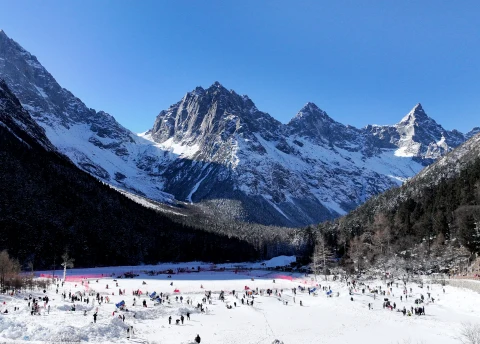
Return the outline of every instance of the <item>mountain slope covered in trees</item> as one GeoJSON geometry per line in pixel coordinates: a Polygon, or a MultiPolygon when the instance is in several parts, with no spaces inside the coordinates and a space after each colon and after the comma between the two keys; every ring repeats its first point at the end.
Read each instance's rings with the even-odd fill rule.
{"type": "Polygon", "coordinates": [[[427,168],[400,187],[392,189],[371,199],[347,215],[337,220],[320,224],[314,231],[323,239],[327,240],[332,248],[343,254],[358,266],[385,263],[386,260],[397,258],[403,261],[415,261],[418,266],[431,269],[443,269],[457,259],[467,259],[480,252],[480,135],[476,135],[456,149],[427,168]]]}
{"type": "Polygon", "coordinates": [[[36,268],[53,266],[54,258],[58,267],[61,255],[66,248],[76,260],[76,266],[88,266],[151,263],[162,261],[180,261],[203,260],[207,261],[248,260],[259,258],[261,253],[251,245],[238,239],[197,229],[193,227],[175,222],[164,215],[135,203],[90,175],[80,170],[54,148],[47,139],[43,130],[35,123],[3,81],[0,85],[0,182],[1,188],[0,207],[0,250],[6,249],[23,263],[32,262],[36,268]]]}

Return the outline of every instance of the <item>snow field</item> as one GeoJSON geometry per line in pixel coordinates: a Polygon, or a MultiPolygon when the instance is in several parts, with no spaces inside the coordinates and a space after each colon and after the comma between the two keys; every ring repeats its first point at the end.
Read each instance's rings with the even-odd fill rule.
{"type": "MultiPolygon", "coordinates": [[[[452,344],[459,343],[458,337],[463,323],[478,323],[480,300],[477,293],[470,290],[446,286],[444,295],[441,285],[424,285],[424,289],[414,284],[409,284],[413,291],[406,300],[400,301],[403,286],[394,284],[392,295],[374,297],[369,293],[362,294],[360,287],[350,297],[347,285],[342,282],[324,281],[319,277],[317,284],[330,286],[334,296],[329,298],[320,289],[317,296],[311,296],[297,289],[297,295],[292,294],[292,287],[315,285],[315,281],[298,274],[282,274],[277,272],[253,269],[236,271],[206,271],[174,274],[171,279],[165,275],[149,276],[144,274],[132,279],[117,279],[119,287],[112,277],[90,278],[88,286],[91,291],[110,298],[110,303],[92,304],[94,297],[90,295],[90,303],[75,302],[76,312],[69,311],[73,302],[68,300],[68,292],[85,291],[80,281],[67,281],[57,295],[53,286],[46,293],[50,298],[50,315],[43,307],[40,315],[31,316],[25,298],[29,293],[14,297],[0,295],[0,312],[8,308],[9,313],[0,315],[0,341],[12,342],[76,341],[98,343],[174,343],[191,344],[197,333],[202,337],[202,343],[243,344],[271,344],[276,338],[287,343],[367,343],[371,344],[400,343],[452,344]],[[426,297],[429,290],[436,302],[424,304],[426,315],[409,317],[397,312],[383,309],[382,305],[384,296],[401,308],[415,307],[414,300],[422,294],[426,297]],[[269,288],[280,292],[282,296],[255,296],[253,306],[241,305],[245,285],[253,290],[269,288]],[[145,294],[155,292],[169,293],[170,302],[157,307],[145,294]],[[208,310],[206,315],[195,308],[209,289],[213,292],[212,303],[203,304],[208,310]],[[115,303],[125,300],[128,311],[116,311],[115,303]],[[134,334],[127,340],[127,326],[133,326],[134,334]],[[131,293],[139,288],[144,294],[140,299],[131,293]],[[174,325],[183,313],[185,317],[184,325],[174,325]],[[226,299],[224,303],[218,297],[221,290],[225,291],[226,299]],[[98,306],[97,324],[93,324],[93,314],[98,306]],[[238,299],[232,295],[232,289],[240,294],[238,299]],[[126,291],[125,295],[118,295],[118,288],[126,291]],[[64,290],[67,294],[67,301],[60,296],[64,290]],[[191,320],[186,320],[186,312],[191,312],[191,320]],[[237,306],[227,310],[226,305],[234,305],[235,301],[237,306]],[[368,303],[373,303],[373,310],[368,311],[368,303]],[[117,315],[125,315],[125,322],[119,319],[117,315]],[[183,295],[183,303],[174,299],[183,295]],[[186,305],[186,299],[192,300],[193,305],[186,305]],[[147,308],[142,307],[143,300],[147,300],[147,308]],[[168,324],[168,316],[172,316],[172,325],[168,324]],[[134,296],[138,301],[133,307],[134,296]],[[14,307],[20,307],[18,311],[13,311],[14,307]],[[173,293],[178,288],[180,293],[173,293]]],[[[90,273],[107,274],[130,271],[130,267],[116,268],[69,270],[69,276],[90,273]]],[[[173,267],[198,267],[199,263],[155,266],[155,270],[173,267]]],[[[386,285],[380,281],[368,281],[370,287],[381,286],[386,291],[386,285]]],[[[282,257],[268,264],[288,261],[289,257],[282,257]]],[[[43,292],[34,292],[33,297],[43,296],[43,292]]],[[[148,270],[153,267],[134,267],[139,270],[148,270]]]]}

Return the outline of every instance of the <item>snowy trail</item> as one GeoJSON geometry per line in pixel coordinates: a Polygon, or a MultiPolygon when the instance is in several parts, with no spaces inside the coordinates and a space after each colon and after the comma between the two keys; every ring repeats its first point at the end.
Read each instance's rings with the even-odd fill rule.
{"type": "MultiPolygon", "coordinates": [[[[211,170],[209,168],[208,170],[204,177],[201,178],[195,185],[192,189],[188,196],[187,197],[187,201],[190,203],[192,203],[192,198],[193,194],[197,191],[202,182],[207,178],[211,170]]],[[[208,164],[204,166],[204,170],[205,168],[208,164]]]]}

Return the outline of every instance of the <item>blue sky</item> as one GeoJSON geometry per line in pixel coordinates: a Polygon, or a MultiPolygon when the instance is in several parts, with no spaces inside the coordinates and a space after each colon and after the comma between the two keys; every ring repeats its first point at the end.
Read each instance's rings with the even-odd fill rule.
{"type": "Polygon", "coordinates": [[[90,107],[111,113],[122,125],[138,133],[151,127],[157,114],[182,98],[184,94],[198,86],[206,87],[217,81],[241,94],[248,94],[260,110],[267,112],[282,122],[288,122],[306,102],[313,101],[337,121],[359,127],[369,124],[392,124],[398,122],[417,102],[421,102],[427,113],[446,128],[467,131],[480,124],[480,1],[409,0],[317,1],[229,1],[198,0],[146,1],[103,0],[45,1],[0,0],[0,28],[38,58],[63,87],[67,88],[90,107]]]}

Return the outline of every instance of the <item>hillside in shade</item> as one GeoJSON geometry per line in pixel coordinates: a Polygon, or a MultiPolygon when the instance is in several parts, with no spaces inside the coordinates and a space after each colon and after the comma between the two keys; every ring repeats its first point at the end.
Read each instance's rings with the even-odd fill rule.
{"type": "Polygon", "coordinates": [[[53,147],[46,136],[44,130],[35,123],[3,81],[0,81],[0,167],[0,183],[2,190],[0,200],[0,250],[6,249],[23,263],[31,261],[36,268],[52,266],[55,258],[58,269],[61,254],[67,249],[76,260],[76,266],[90,266],[151,263],[162,261],[186,261],[193,260],[216,261],[257,259],[260,255],[257,250],[243,241],[223,235],[206,232],[186,225],[178,224],[159,212],[146,208],[125,197],[107,185],[79,169],[53,147]]]}

